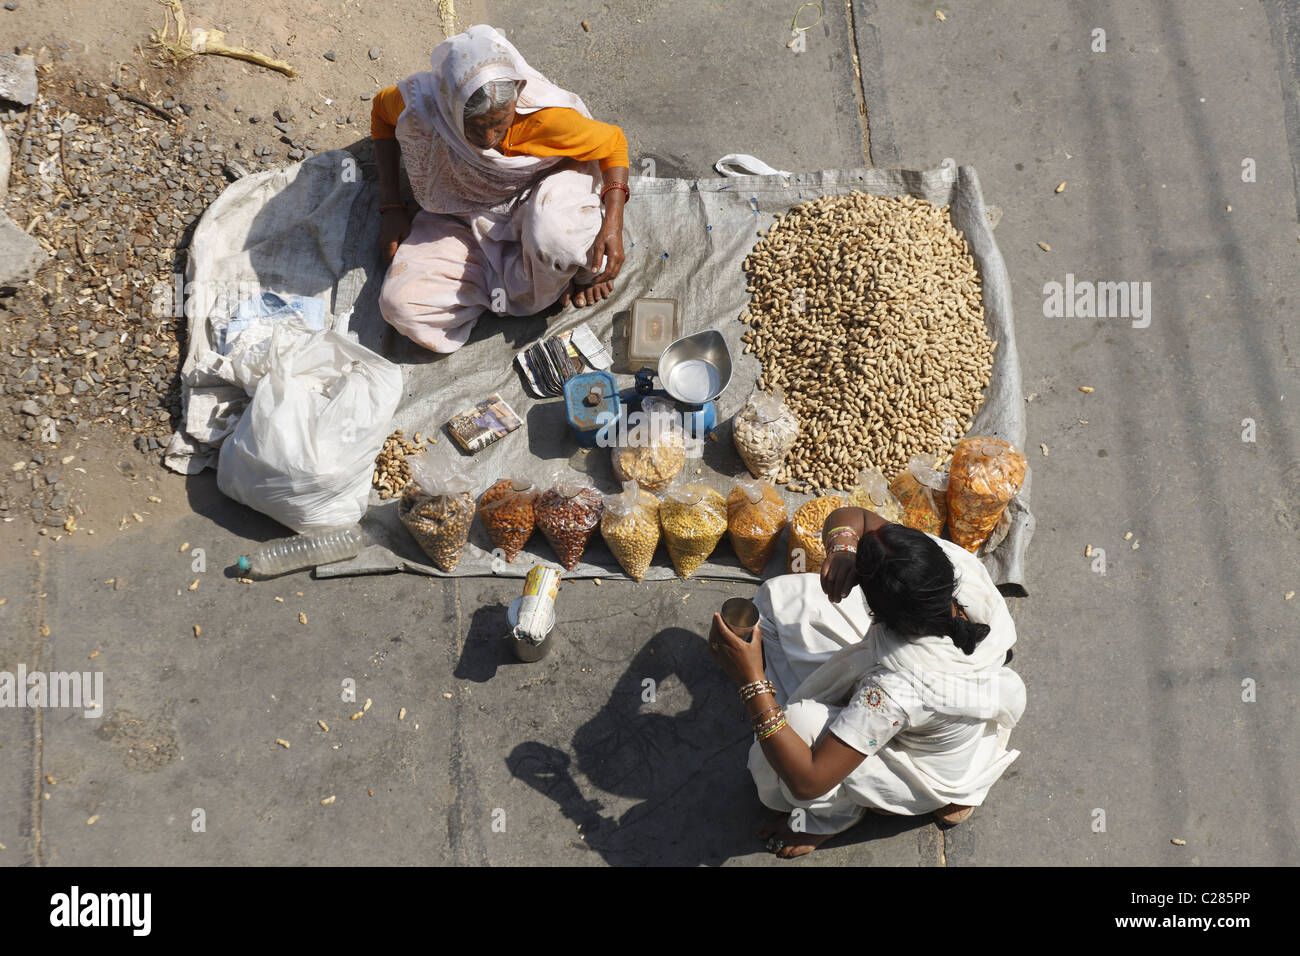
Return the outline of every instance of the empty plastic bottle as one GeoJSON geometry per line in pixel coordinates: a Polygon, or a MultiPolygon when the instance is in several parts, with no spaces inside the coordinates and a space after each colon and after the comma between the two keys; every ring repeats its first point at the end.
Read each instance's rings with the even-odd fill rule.
{"type": "Polygon", "coordinates": [[[271,577],[302,569],[340,561],[357,556],[364,546],[363,534],[358,524],[350,527],[300,535],[270,544],[238,559],[239,571],[261,578],[271,577]]]}

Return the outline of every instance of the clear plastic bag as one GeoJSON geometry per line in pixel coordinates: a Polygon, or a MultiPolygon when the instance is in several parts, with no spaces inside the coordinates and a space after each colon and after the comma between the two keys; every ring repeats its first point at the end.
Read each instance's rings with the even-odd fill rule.
{"type": "Polygon", "coordinates": [[[1007,506],[1022,487],[1028,464],[1022,452],[1009,443],[999,439],[984,437],[969,437],[958,442],[953,451],[947,495],[949,531],[953,541],[973,553],[977,552],[997,526],[1007,506]]]}
{"type": "Polygon", "coordinates": [[[761,575],[775,552],[781,534],[789,522],[788,512],[782,498],[770,484],[764,481],[755,480],[739,482],[727,497],[727,518],[729,538],[742,566],[753,573],[761,575]]]}
{"type": "Polygon", "coordinates": [[[720,493],[704,484],[697,482],[673,489],[665,497],[660,507],[660,519],[664,538],[673,564],[681,578],[689,578],[711,554],[727,530],[727,503],[720,493]]]}
{"type": "Polygon", "coordinates": [[[596,489],[578,479],[569,478],[557,482],[537,499],[535,506],[535,522],[548,541],[566,570],[572,570],[579,562],[591,537],[600,523],[604,506],[602,497],[596,489]]]}
{"type": "Polygon", "coordinates": [[[799,422],[795,415],[783,402],[783,393],[777,388],[770,394],[756,389],[733,418],[733,438],[735,446],[751,475],[757,478],[771,478],[777,476],[783,462],[798,438],[799,422]]]}
{"type": "Polygon", "coordinates": [[[535,505],[539,492],[532,482],[525,478],[500,479],[479,497],[478,514],[495,548],[501,549],[507,562],[513,561],[533,534],[535,526],[535,505]]]}
{"type": "Polygon", "coordinates": [[[833,511],[848,504],[846,499],[838,495],[828,495],[812,499],[797,509],[791,521],[787,570],[792,573],[810,572],[819,573],[826,556],[823,535],[825,521],[833,511]]]}
{"type": "Polygon", "coordinates": [[[622,493],[606,497],[605,506],[600,525],[603,538],[620,565],[629,576],[638,582],[643,579],[651,563],[660,538],[659,515],[659,500],[652,494],[639,488],[635,481],[626,481],[622,493]]]}
{"type": "Polygon", "coordinates": [[[454,466],[437,466],[421,454],[408,459],[412,477],[399,502],[399,519],[437,568],[445,572],[452,572],[459,563],[476,508],[474,499],[470,493],[472,486],[470,479],[454,466]]]}
{"type": "Polygon", "coordinates": [[[639,417],[636,412],[629,420],[628,444],[611,448],[611,462],[615,476],[622,483],[635,480],[642,489],[655,492],[663,492],[685,466],[687,456],[685,436],[681,422],[673,405],[662,399],[650,397],[643,400],[639,417]]]}
{"type": "Polygon", "coordinates": [[[864,468],[859,471],[857,485],[849,494],[848,501],[850,506],[870,510],[889,522],[895,523],[902,522],[903,510],[901,504],[890,490],[888,483],[881,472],[873,468],[864,468]]]}
{"type": "Polygon", "coordinates": [[[936,469],[936,456],[931,453],[911,457],[907,468],[899,473],[889,487],[902,506],[903,512],[901,523],[907,526],[939,537],[947,520],[948,511],[946,497],[949,479],[948,475],[936,469]]]}

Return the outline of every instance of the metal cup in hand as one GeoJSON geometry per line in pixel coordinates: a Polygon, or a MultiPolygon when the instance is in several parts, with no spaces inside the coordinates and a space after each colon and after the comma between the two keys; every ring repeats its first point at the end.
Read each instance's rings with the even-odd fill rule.
{"type": "Polygon", "coordinates": [[[724,602],[720,611],[721,616],[724,622],[731,631],[746,641],[751,640],[753,631],[759,620],[759,614],[757,606],[751,600],[740,598],[731,598],[724,602]]]}

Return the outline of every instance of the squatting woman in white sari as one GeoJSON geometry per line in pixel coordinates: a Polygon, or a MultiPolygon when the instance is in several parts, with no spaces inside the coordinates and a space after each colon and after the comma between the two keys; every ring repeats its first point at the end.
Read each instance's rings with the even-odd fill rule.
{"type": "Polygon", "coordinates": [[[595,121],[579,97],[548,82],[493,27],[478,25],[437,45],[429,69],[375,95],[371,122],[380,182],[381,252],[393,261],[381,290],[380,305],[385,320],[417,343],[440,353],[459,349],[482,314],[531,315],[563,298],[581,307],[608,297],[623,262],[622,212],[628,196],[628,143],[619,127],[595,121]],[[399,193],[399,163],[406,171],[420,211],[411,219],[399,193]]]}
{"type": "Polygon", "coordinates": [[[756,596],[761,640],[741,640],[715,615],[710,634],[711,652],[739,687],[757,736],[748,760],[760,801],[780,814],[758,833],[779,857],[798,857],[861,820],[867,811],[907,815],[934,814],[943,825],[966,820],[1019,753],[1007,749],[1008,737],[1025,708],[1025,685],[1008,665],[1017,635],[1005,602],[977,557],[951,542],[896,524],[859,508],[840,508],[829,515],[823,532],[829,554],[819,574],[788,574],[766,582],[756,596]]]}

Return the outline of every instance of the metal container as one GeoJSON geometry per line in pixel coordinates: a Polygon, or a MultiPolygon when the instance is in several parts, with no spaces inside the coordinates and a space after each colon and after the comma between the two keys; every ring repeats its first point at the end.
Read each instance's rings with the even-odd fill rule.
{"type": "Polygon", "coordinates": [[[721,617],[729,629],[747,641],[752,638],[753,631],[759,620],[759,612],[755,603],[747,599],[741,598],[731,598],[724,602],[720,610],[721,617]]]}
{"type": "Polygon", "coordinates": [[[658,377],[667,393],[683,405],[698,406],[711,402],[726,389],[732,375],[732,357],[724,337],[718,330],[706,330],[675,340],[663,352],[658,361],[658,377]]]}
{"type": "Polygon", "coordinates": [[[520,597],[515,599],[508,609],[508,621],[510,629],[505,636],[517,658],[523,662],[535,662],[547,656],[551,650],[555,618],[554,607],[550,613],[550,622],[546,629],[546,638],[538,645],[514,635],[518,624],[520,608],[524,599],[520,597]]]}

